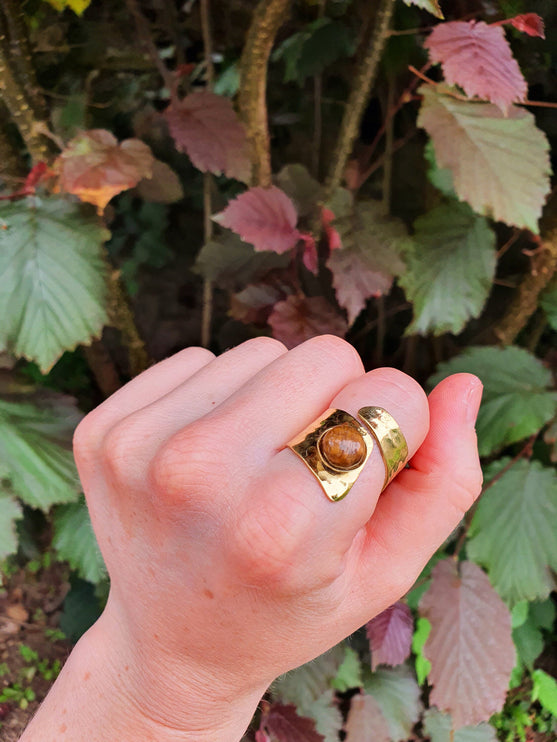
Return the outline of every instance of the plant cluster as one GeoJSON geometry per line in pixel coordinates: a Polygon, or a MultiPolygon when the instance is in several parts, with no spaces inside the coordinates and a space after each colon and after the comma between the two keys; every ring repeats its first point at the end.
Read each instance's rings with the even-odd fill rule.
{"type": "MultiPolygon", "coordinates": [[[[485,388],[477,429],[486,482],[478,503],[433,558],[410,593],[329,654],[275,681],[249,733],[256,742],[384,742],[428,738],[434,742],[484,742],[556,734],[557,683],[548,657],[557,640],[553,599],[557,566],[557,352],[557,200],[551,190],[551,164],[556,145],[557,12],[550,2],[447,0],[260,0],[253,12],[240,1],[203,0],[179,10],[173,1],[5,0],[0,11],[0,152],[1,158],[0,243],[0,555],[9,571],[38,511],[45,515],[43,532],[59,559],[68,561],[79,577],[65,609],[73,611],[72,594],[97,601],[106,595],[107,577],[80,490],[69,442],[82,413],[159,357],[190,341],[220,350],[253,334],[270,334],[291,347],[321,332],[348,338],[369,365],[395,364],[431,386],[448,374],[465,371],[479,375],[485,388]],[[172,295],[187,294],[191,316],[185,319],[172,295]]],[[[0,700],[30,701],[22,684],[4,690],[0,700]]],[[[30,656],[33,671],[57,673],[30,656]]]]}

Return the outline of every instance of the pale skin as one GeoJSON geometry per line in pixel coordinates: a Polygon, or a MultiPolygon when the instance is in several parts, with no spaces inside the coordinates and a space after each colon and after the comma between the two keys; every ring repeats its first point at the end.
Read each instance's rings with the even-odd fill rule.
{"type": "Polygon", "coordinates": [[[249,341],[217,357],[202,348],[189,348],[145,371],[87,416],[75,432],[74,451],[96,534],[112,581],[109,601],[99,621],[83,636],[20,742],[239,742],[267,686],[275,677],[321,654],[404,595],[438,546],[451,534],[482,489],[474,425],[483,387],[473,375],[459,373],[444,380],[428,397],[414,380],[394,368],[365,371],[353,347],[338,338],[321,335],[288,352],[280,342],[266,338],[249,341]],[[381,405],[395,417],[408,442],[411,464],[379,495],[386,471],[377,446],[348,496],[337,504],[329,501],[306,466],[284,445],[329,407],[344,409],[354,415],[362,405],[381,405]]]}

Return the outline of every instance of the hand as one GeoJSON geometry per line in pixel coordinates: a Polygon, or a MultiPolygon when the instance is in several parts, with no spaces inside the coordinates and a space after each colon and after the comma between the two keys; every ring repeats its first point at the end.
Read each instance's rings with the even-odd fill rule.
{"type": "Polygon", "coordinates": [[[75,454],[97,538],[112,580],[107,608],[92,633],[110,645],[114,672],[125,678],[126,690],[150,722],[181,735],[171,739],[238,740],[265,688],[276,676],[317,656],[400,598],[408,590],[435,549],[447,538],[480,492],[481,480],[474,425],[482,389],[478,378],[463,373],[444,380],[428,398],[414,380],[395,369],[377,369],[366,374],[353,347],[340,339],[323,335],[287,352],[279,342],[265,338],[250,341],[216,358],[208,351],[192,347],[157,365],[128,384],[85,418],[75,434],[75,454]],[[364,405],[381,405],[393,415],[407,439],[411,462],[379,497],[386,471],[377,446],[348,496],[339,503],[329,502],[312,474],[285,444],[330,406],[355,414],[364,405]]]}

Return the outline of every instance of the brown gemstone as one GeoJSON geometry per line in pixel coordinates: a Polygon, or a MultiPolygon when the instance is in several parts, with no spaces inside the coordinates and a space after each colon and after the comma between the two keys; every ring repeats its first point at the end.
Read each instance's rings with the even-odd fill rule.
{"type": "Polygon", "coordinates": [[[362,435],[356,428],[349,424],[344,423],[331,428],[322,435],[319,441],[319,448],[322,456],[326,463],[337,469],[348,470],[355,468],[364,460],[366,453],[366,446],[362,435]]]}

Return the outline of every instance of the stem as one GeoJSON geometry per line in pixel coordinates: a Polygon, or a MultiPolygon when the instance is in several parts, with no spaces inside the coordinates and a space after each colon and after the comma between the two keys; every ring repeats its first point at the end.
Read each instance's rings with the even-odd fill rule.
{"type": "Polygon", "coordinates": [[[531,272],[523,279],[518,288],[515,297],[504,316],[500,319],[494,330],[495,337],[504,345],[512,344],[519,333],[525,326],[538,307],[539,294],[549,283],[557,270],[557,227],[554,227],[542,241],[541,245],[534,255],[531,272]]]}
{"type": "Polygon", "coordinates": [[[375,25],[356,74],[343,119],[326,186],[325,200],[329,199],[334,192],[341,184],[347,161],[358,133],[359,126],[377,73],[378,67],[387,38],[394,7],[394,0],[381,0],[377,13],[375,25]]]}
{"type": "Polygon", "coordinates": [[[320,157],[322,134],[322,93],[323,85],[322,74],[318,74],[314,76],[314,131],[312,147],[312,172],[315,178],[319,180],[319,173],[320,157]]]}
{"type": "Polygon", "coordinates": [[[97,384],[105,399],[117,391],[121,386],[119,375],[106,347],[101,340],[91,342],[91,345],[83,347],[84,354],[88,364],[95,378],[97,384]]]}
{"type": "Polygon", "coordinates": [[[379,296],[376,301],[377,313],[377,331],[374,364],[377,368],[383,366],[384,345],[386,330],[385,311],[384,296],[379,296]]]}
{"type": "Polygon", "coordinates": [[[464,526],[456,544],[453,557],[457,559],[464,545],[476,511],[478,507],[480,500],[488,489],[489,489],[498,481],[522,458],[531,458],[534,443],[538,435],[538,432],[531,436],[523,447],[516,456],[509,461],[491,480],[484,484],[480,494],[473,505],[467,513],[464,520],[464,526]]]}
{"type": "Polygon", "coordinates": [[[48,115],[48,110],[37,81],[34,66],[23,10],[23,3],[18,3],[14,0],[3,0],[1,13],[3,13],[5,20],[2,32],[9,43],[8,54],[14,72],[23,90],[26,99],[37,116],[41,119],[46,120],[48,115]]]}
{"type": "Polygon", "coordinates": [[[387,96],[387,111],[390,115],[386,123],[385,134],[385,144],[384,163],[382,193],[382,201],[385,213],[390,215],[391,207],[392,174],[394,135],[394,117],[391,113],[394,103],[394,84],[391,76],[389,75],[387,83],[388,87],[387,96]]]}
{"type": "Polygon", "coordinates": [[[240,82],[239,105],[241,115],[246,126],[247,136],[251,146],[253,167],[252,184],[267,187],[271,186],[271,175],[270,138],[269,134],[266,99],[267,67],[270,54],[277,32],[286,19],[292,0],[260,0],[253,15],[253,19],[248,32],[240,64],[240,82]]]}
{"type": "Polygon", "coordinates": [[[126,0],[126,5],[135,22],[140,40],[159,72],[168,90],[172,91],[174,87],[174,76],[164,63],[159,55],[157,47],[153,39],[149,25],[145,17],[140,10],[137,0],[126,0]]]}
{"type": "MultiPolygon", "coordinates": [[[[321,145],[322,135],[322,105],[323,77],[322,73],[318,73],[313,77],[314,85],[314,133],[312,147],[312,172],[315,178],[319,179],[321,145]]],[[[323,18],[325,13],[325,0],[319,0],[319,5],[317,17],[319,19],[323,18]]]]}
{"type": "Polygon", "coordinates": [[[109,276],[109,315],[112,325],[120,331],[123,343],[128,352],[129,370],[131,377],[137,376],[151,364],[143,341],[140,335],[126,294],[121,282],[119,270],[112,270],[109,276]]]}
{"type": "MultiPolygon", "coordinates": [[[[200,6],[202,31],[204,47],[204,56],[206,65],[207,87],[211,91],[214,83],[214,69],[212,49],[212,35],[211,30],[209,0],[201,0],[200,6]]],[[[211,337],[211,326],[213,310],[213,283],[205,277],[203,284],[201,329],[201,344],[204,348],[209,346],[211,337]]],[[[204,222],[204,245],[211,240],[213,233],[213,223],[211,219],[212,209],[212,197],[213,176],[206,171],[203,175],[203,200],[204,222]]]]}
{"type": "MultiPolygon", "coordinates": [[[[27,170],[24,160],[21,156],[16,146],[11,140],[6,126],[0,126],[0,179],[4,182],[14,181],[19,184],[23,181],[27,170]]],[[[9,121],[9,113],[3,102],[0,99],[0,121],[9,121]]]]}
{"type": "Polygon", "coordinates": [[[0,14],[0,94],[21,134],[33,163],[48,160],[50,151],[48,140],[37,131],[37,120],[34,113],[25,96],[25,92],[14,73],[12,62],[6,50],[7,37],[2,17],[0,14]]]}

